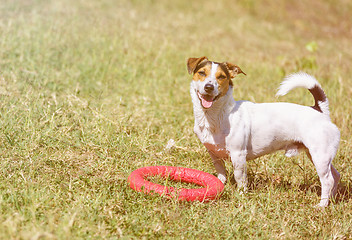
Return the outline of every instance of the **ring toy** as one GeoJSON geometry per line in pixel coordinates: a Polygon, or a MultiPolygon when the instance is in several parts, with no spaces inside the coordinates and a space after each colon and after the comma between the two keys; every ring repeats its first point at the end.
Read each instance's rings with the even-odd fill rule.
{"type": "Polygon", "coordinates": [[[143,192],[147,194],[153,194],[154,192],[164,197],[177,199],[183,201],[209,201],[218,198],[223,190],[224,184],[216,177],[208,173],[194,169],[180,167],[164,166],[150,166],[137,169],[131,173],[128,179],[131,188],[139,192],[143,192]],[[181,189],[160,185],[146,180],[144,179],[151,176],[159,176],[173,180],[189,183],[193,183],[204,187],[203,188],[191,189],[179,188],[181,189]]]}

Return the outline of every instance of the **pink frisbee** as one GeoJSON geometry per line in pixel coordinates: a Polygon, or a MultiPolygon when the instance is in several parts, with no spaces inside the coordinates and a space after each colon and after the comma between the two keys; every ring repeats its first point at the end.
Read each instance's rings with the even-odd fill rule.
{"type": "Polygon", "coordinates": [[[160,195],[169,198],[177,199],[183,201],[206,201],[213,200],[219,197],[223,191],[224,185],[218,178],[208,173],[194,169],[180,167],[164,166],[150,166],[137,169],[131,173],[128,179],[131,188],[139,192],[143,192],[147,194],[151,194],[156,193],[160,195]],[[195,184],[204,187],[202,188],[193,189],[179,188],[181,189],[160,185],[146,180],[144,179],[150,176],[160,176],[172,180],[195,184]]]}

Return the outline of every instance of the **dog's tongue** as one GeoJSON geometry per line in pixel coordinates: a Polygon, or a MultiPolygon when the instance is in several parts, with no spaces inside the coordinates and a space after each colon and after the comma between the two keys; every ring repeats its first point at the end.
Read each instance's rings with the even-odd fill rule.
{"type": "Polygon", "coordinates": [[[210,108],[212,106],[213,102],[212,100],[209,101],[203,98],[201,98],[202,106],[205,108],[210,108]]]}

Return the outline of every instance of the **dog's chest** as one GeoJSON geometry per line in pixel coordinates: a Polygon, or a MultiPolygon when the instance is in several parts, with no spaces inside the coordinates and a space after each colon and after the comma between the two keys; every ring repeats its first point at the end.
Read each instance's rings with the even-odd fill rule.
{"type": "Polygon", "coordinates": [[[227,150],[221,146],[207,143],[204,143],[204,145],[207,149],[210,152],[219,158],[228,158],[229,156],[229,154],[227,150]]]}
{"type": "Polygon", "coordinates": [[[230,155],[226,149],[226,134],[220,131],[216,132],[215,133],[210,131],[211,130],[205,128],[195,127],[195,132],[198,137],[203,144],[207,149],[209,151],[216,156],[220,158],[226,158],[230,155]]]}

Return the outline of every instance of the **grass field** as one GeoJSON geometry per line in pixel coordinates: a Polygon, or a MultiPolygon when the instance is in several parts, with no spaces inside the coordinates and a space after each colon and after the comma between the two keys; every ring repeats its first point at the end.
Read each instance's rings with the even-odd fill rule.
{"type": "MultiPolygon", "coordinates": [[[[266,239],[352,239],[352,233],[352,145],[351,128],[352,60],[352,2],[347,0],[280,1],[226,0],[215,1],[109,0],[56,0],[2,0],[0,8],[0,239],[266,239]],[[183,203],[137,193],[128,187],[127,178],[134,169],[152,165],[165,165],[189,167],[215,174],[210,158],[193,133],[193,115],[189,90],[190,78],[186,69],[186,58],[204,56],[217,61],[230,61],[240,66],[247,75],[235,79],[234,98],[261,102],[287,101],[307,105],[314,103],[309,91],[298,89],[279,99],[275,98],[276,90],[285,75],[300,70],[313,74],[320,82],[329,97],[331,117],[341,131],[341,144],[334,164],[342,176],[338,197],[335,203],[324,210],[313,208],[320,198],[320,183],[314,168],[304,155],[288,159],[280,153],[263,157],[248,163],[250,190],[245,196],[239,194],[234,183],[227,184],[220,200],[207,203],[183,203]],[[169,139],[175,139],[175,148],[164,150],[169,139]]],[[[227,163],[228,171],[232,171],[231,164],[227,163]]]]}

